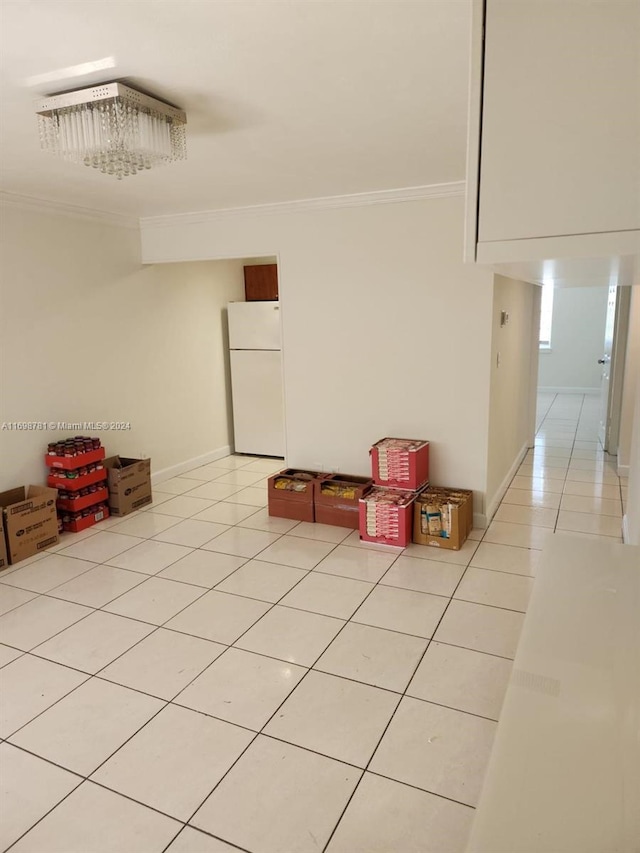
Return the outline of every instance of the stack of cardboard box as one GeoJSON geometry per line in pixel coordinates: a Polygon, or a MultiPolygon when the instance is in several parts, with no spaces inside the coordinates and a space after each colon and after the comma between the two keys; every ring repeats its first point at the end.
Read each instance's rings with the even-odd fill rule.
{"type": "Polygon", "coordinates": [[[377,442],[370,450],[373,480],[377,486],[360,499],[360,536],[363,541],[405,547],[411,542],[413,504],[420,490],[429,483],[429,442],[424,440],[404,439],[387,437],[377,442]]]}
{"type": "Polygon", "coordinates": [[[371,449],[372,478],[288,468],[270,477],[268,483],[268,510],[270,516],[341,526],[359,530],[362,541],[405,548],[410,542],[457,550],[462,546],[473,526],[473,494],[467,490],[429,486],[429,441],[386,437],[379,440],[371,449]]]}
{"type": "Polygon", "coordinates": [[[471,531],[473,523],[473,493],[468,490],[437,487],[429,485],[429,445],[428,441],[392,438],[385,438],[375,444],[370,451],[376,487],[360,500],[360,537],[365,541],[404,547],[410,542],[455,550],[460,548],[471,531]]]}
{"type": "Polygon", "coordinates": [[[62,492],[57,501],[58,514],[62,521],[62,530],[69,532],[81,532],[109,516],[108,503],[107,474],[103,464],[106,449],[100,445],[100,439],[95,439],[92,446],[90,438],[87,443],[79,440],[76,445],[70,440],[63,444],[49,445],[49,451],[45,456],[45,462],[49,469],[48,485],[62,492]]]}

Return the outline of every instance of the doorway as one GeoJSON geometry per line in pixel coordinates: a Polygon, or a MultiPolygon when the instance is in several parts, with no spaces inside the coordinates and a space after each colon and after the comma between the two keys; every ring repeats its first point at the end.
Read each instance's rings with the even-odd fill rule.
{"type": "Polygon", "coordinates": [[[547,418],[560,427],[570,425],[561,423],[580,415],[596,447],[612,456],[617,455],[630,296],[630,288],[601,286],[591,287],[555,287],[551,284],[543,286],[543,308],[541,320],[536,431],[547,418]]]}

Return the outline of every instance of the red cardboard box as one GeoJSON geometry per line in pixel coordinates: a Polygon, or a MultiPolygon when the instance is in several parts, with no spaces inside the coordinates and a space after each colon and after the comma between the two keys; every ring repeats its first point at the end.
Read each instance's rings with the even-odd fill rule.
{"type": "Polygon", "coordinates": [[[62,470],[56,469],[52,469],[47,479],[47,483],[50,487],[67,491],[77,491],[94,484],[100,482],[107,480],[107,470],[103,467],[88,474],[72,478],[68,478],[62,470]]]}
{"type": "Polygon", "coordinates": [[[314,489],[315,511],[315,522],[354,529],[359,529],[359,501],[373,485],[373,479],[336,473],[328,475],[315,483],[314,489]]]}
{"type": "Polygon", "coordinates": [[[96,524],[104,519],[108,518],[110,514],[107,505],[103,505],[89,515],[75,521],[64,522],[63,526],[65,531],[72,532],[80,532],[96,524]]]}
{"type": "Polygon", "coordinates": [[[58,510],[73,512],[77,512],[100,503],[107,503],[109,499],[109,492],[105,484],[104,488],[98,489],[97,491],[81,497],[71,498],[58,498],[57,503],[58,510]]]}
{"type": "Polygon", "coordinates": [[[388,437],[377,442],[370,450],[373,476],[376,484],[387,487],[415,491],[427,484],[429,479],[429,441],[420,440],[393,438],[388,437]]]}
{"type": "Polygon", "coordinates": [[[71,457],[62,457],[45,455],[45,462],[48,467],[54,469],[59,469],[70,470],[96,463],[105,458],[106,453],[104,446],[97,449],[71,457]]]}
{"type": "Polygon", "coordinates": [[[270,496],[268,504],[268,512],[269,516],[300,521],[315,522],[314,506],[313,503],[298,501],[281,500],[270,496]]]}
{"type": "Polygon", "coordinates": [[[293,469],[285,469],[277,474],[270,477],[268,481],[268,511],[270,516],[294,519],[300,521],[315,522],[314,484],[327,476],[323,473],[293,469]]]}
{"type": "Polygon", "coordinates": [[[417,496],[413,492],[394,489],[382,488],[375,486],[359,502],[359,527],[361,540],[381,544],[405,547],[411,542],[413,514],[413,504],[417,496]]]}

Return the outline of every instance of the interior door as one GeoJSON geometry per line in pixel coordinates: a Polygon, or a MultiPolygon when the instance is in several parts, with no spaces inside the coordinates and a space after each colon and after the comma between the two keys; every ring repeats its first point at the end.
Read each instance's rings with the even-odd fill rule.
{"type": "Polygon", "coordinates": [[[602,357],[598,360],[602,367],[600,418],[598,436],[604,450],[613,455],[617,455],[625,360],[629,319],[631,291],[630,287],[622,287],[610,286],[602,357]]]}

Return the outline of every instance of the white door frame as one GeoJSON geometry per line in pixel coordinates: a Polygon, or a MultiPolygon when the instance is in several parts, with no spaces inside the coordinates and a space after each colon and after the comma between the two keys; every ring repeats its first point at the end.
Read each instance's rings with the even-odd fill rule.
{"type": "Polygon", "coordinates": [[[538,378],[539,370],[539,358],[540,348],[539,341],[542,285],[534,287],[532,311],[531,350],[529,386],[529,432],[528,441],[530,449],[535,446],[537,419],[538,378]]]}

